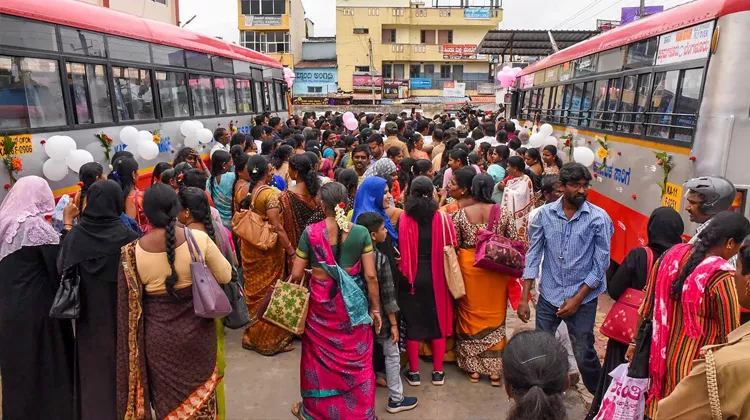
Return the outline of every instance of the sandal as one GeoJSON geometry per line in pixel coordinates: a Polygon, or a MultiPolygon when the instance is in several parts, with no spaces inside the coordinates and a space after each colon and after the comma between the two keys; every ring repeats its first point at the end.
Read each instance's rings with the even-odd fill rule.
{"type": "Polygon", "coordinates": [[[278,354],[290,352],[294,350],[295,349],[294,345],[290,344],[288,345],[277,353],[278,354]]]}
{"type": "Polygon", "coordinates": [[[302,414],[302,402],[297,402],[292,405],[291,410],[292,414],[297,418],[300,420],[305,420],[305,419],[302,414]]]}
{"type": "Polygon", "coordinates": [[[376,387],[387,388],[387,379],[382,376],[377,376],[376,381],[376,387]]]}
{"type": "Polygon", "coordinates": [[[490,376],[491,386],[496,387],[500,387],[502,386],[501,381],[501,376],[499,375],[492,375],[490,376]]]}
{"type": "Polygon", "coordinates": [[[476,373],[470,373],[469,376],[469,382],[472,383],[479,383],[480,379],[480,374],[476,373]]]}

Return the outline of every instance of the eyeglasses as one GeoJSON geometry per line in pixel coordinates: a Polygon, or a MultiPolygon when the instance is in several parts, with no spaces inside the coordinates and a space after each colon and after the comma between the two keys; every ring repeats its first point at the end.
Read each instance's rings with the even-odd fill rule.
{"type": "Polygon", "coordinates": [[[590,188],[590,184],[588,182],[584,183],[569,183],[565,185],[565,187],[574,188],[572,189],[579,190],[587,190],[590,188]]]}

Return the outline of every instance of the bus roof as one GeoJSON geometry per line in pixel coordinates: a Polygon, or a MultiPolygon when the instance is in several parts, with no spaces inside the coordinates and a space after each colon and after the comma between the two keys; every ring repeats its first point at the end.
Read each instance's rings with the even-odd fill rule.
{"type": "Polygon", "coordinates": [[[697,0],[667,10],[634,22],[610,30],[551,55],[525,68],[519,75],[527,75],[543,69],[592,54],[646,39],[720,17],[729,14],[750,10],[750,0],[697,0]]]}
{"type": "Polygon", "coordinates": [[[3,0],[0,4],[0,13],[63,25],[170,46],[248,62],[258,65],[276,68],[283,67],[278,60],[261,53],[169,24],[139,17],[115,10],[74,0],[3,0]]]}

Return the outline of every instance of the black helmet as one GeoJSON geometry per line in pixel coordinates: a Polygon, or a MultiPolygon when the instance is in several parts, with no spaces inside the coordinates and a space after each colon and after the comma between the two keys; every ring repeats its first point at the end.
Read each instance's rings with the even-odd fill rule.
{"type": "Polygon", "coordinates": [[[734,201],[736,194],[736,189],[730,181],[722,177],[716,176],[706,176],[694,178],[685,183],[684,187],[691,191],[702,195],[704,199],[699,208],[702,213],[708,215],[714,215],[729,209],[734,201]]]}

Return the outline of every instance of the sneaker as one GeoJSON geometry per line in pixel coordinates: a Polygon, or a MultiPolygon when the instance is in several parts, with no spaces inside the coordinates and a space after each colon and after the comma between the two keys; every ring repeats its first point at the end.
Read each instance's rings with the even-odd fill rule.
{"type": "Polygon", "coordinates": [[[439,371],[433,371],[432,374],[432,384],[438,386],[440,386],[444,384],[445,378],[445,374],[443,371],[437,372],[439,371]]]}
{"type": "Polygon", "coordinates": [[[404,396],[401,402],[395,402],[389,398],[389,400],[386,409],[389,413],[395,414],[400,412],[414,409],[418,404],[418,399],[415,397],[408,397],[404,396]]]}
{"type": "Polygon", "coordinates": [[[407,371],[405,374],[405,378],[408,384],[412,386],[419,386],[421,385],[421,381],[419,372],[415,372],[407,371]]]}

